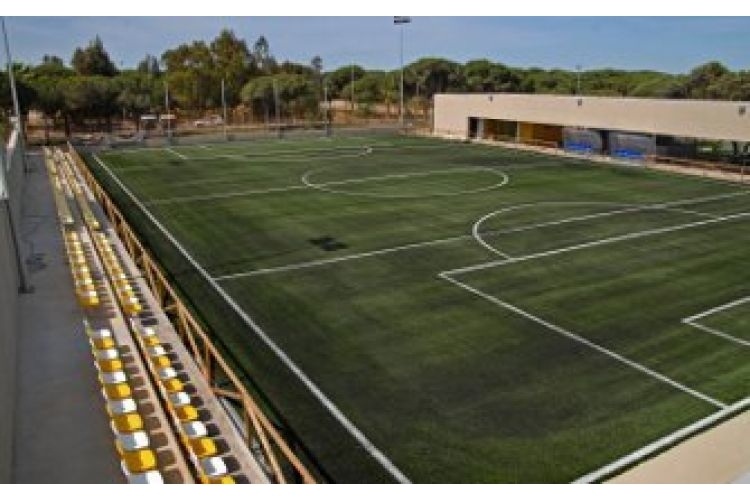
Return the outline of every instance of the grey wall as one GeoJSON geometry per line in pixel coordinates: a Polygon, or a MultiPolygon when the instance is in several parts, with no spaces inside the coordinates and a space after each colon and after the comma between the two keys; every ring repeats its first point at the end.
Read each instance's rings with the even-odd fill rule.
{"type": "Polygon", "coordinates": [[[15,406],[16,337],[18,330],[18,281],[13,247],[11,243],[7,212],[3,201],[0,205],[0,483],[10,482],[13,433],[13,417],[15,406]]]}
{"type": "MultiPolygon", "coordinates": [[[[8,212],[8,203],[0,198],[0,483],[9,483],[11,479],[12,451],[14,430],[13,425],[16,398],[15,389],[16,383],[17,337],[19,329],[18,306],[18,291],[19,283],[15,252],[8,212]]],[[[10,204],[16,212],[12,215],[16,221],[20,221],[20,201],[22,189],[23,173],[15,156],[10,162],[7,182],[11,196],[10,204]]],[[[0,164],[0,168],[5,168],[6,162],[5,150],[0,148],[4,158],[0,164]]]]}

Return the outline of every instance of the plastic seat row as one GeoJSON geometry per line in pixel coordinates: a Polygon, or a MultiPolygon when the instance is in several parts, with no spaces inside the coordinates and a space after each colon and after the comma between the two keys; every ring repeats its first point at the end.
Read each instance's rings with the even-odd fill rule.
{"type": "Polygon", "coordinates": [[[97,307],[100,303],[100,298],[94,283],[84,247],[79,235],[75,230],[64,230],[64,244],[74,282],[76,296],[80,305],[85,308],[97,307]]]}
{"type": "Polygon", "coordinates": [[[115,437],[115,446],[119,455],[122,471],[130,483],[141,484],[163,484],[163,478],[158,470],[157,455],[150,447],[150,439],[144,428],[144,422],[133,396],[133,392],[120,355],[120,349],[109,329],[93,329],[87,326],[86,330],[94,360],[94,365],[97,371],[102,393],[110,420],[110,425],[115,437]]]}
{"type": "Polygon", "coordinates": [[[229,475],[226,462],[219,456],[220,452],[216,442],[208,434],[208,430],[200,418],[198,410],[192,403],[191,397],[185,390],[185,386],[173,365],[154,327],[137,325],[133,320],[133,329],[136,333],[137,341],[162,396],[166,402],[167,412],[172,419],[184,446],[188,450],[191,460],[198,471],[200,481],[205,484],[235,484],[233,477],[229,475]]]}
{"type": "Polygon", "coordinates": [[[84,191],[80,185],[74,173],[73,161],[69,157],[69,153],[64,153],[60,150],[56,150],[56,158],[67,181],[79,206],[82,216],[86,225],[93,230],[100,230],[100,224],[98,220],[94,215],[84,191]]]}
{"type": "Polygon", "coordinates": [[[64,188],[59,178],[58,170],[51,152],[48,148],[44,148],[45,163],[47,168],[53,192],[53,197],[57,211],[59,220],[63,226],[71,226],[75,223],[65,196],[64,188]]]}
{"type": "Polygon", "coordinates": [[[119,259],[108,237],[104,233],[92,231],[93,241],[101,256],[106,271],[112,283],[115,293],[123,311],[129,316],[136,316],[143,310],[143,306],[132,287],[128,276],[124,271],[119,259]]]}

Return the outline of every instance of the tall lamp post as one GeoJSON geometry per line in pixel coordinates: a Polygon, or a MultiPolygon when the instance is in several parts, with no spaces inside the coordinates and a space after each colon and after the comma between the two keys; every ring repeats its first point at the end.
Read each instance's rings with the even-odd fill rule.
{"type": "MultiPolygon", "coordinates": [[[[20,236],[12,210],[11,201],[10,183],[7,178],[11,165],[4,165],[0,158],[0,170],[4,170],[0,176],[0,202],[4,207],[8,220],[8,224],[13,242],[19,283],[19,293],[30,293],[33,289],[28,278],[26,266],[22,254],[20,236]]],[[[28,166],[26,160],[26,151],[23,132],[24,131],[21,112],[14,77],[10,49],[4,17],[0,17],[0,23],[2,28],[5,51],[7,62],[7,69],[15,116],[15,121],[13,125],[16,129],[16,138],[17,142],[15,147],[20,149],[20,154],[23,165],[23,173],[28,173],[28,166]]],[[[6,160],[11,161],[10,154],[6,160]]]]}
{"type": "Polygon", "coordinates": [[[579,63],[577,66],[576,64],[577,76],[577,95],[581,97],[581,73],[582,67],[579,63]]]}
{"type": "Polygon", "coordinates": [[[401,68],[400,81],[400,124],[403,129],[404,127],[404,59],[403,55],[404,35],[403,25],[411,23],[411,18],[407,16],[394,16],[394,24],[400,26],[400,64],[401,68]]]}

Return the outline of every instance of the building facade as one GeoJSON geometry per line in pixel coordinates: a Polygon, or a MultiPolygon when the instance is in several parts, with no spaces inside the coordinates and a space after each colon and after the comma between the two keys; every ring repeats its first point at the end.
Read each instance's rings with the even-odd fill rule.
{"type": "Polygon", "coordinates": [[[739,152],[746,151],[750,138],[750,102],[572,96],[517,94],[435,94],[434,99],[434,118],[433,129],[436,135],[493,140],[507,140],[625,155],[687,153],[702,141],[726,141],[735,143],[739,152]]]}

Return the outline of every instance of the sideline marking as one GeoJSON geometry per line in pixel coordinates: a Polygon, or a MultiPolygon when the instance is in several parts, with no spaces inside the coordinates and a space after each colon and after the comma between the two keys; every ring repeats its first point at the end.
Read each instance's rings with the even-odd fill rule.
{"type": "Polygon", "coordinates": [[[641,461],[668,447],[678,444],[686,438],[709,427],[725,418],[750,406],[750,398],[746,398],[722,409],[704,418],[675,431],[654,441],[647,445],[621,457],[612,462],[581,477],[571,482],[577,484],[584,484],[597,482],[614,474],[629,466],[641,461]]]}
{"type": "Polygon", "coordinates": [[[675,388],[722,409],[727,407],[727,405],[700,392],[686,386],[666,376],[630,359],[550,322],[543,319],[487,293],[483,292],[441,272],[438,276],[494,304],[545,327],[554,332],[583,344],[593,349],[675,388]]]}
{"type": "Polygon", "coordinates": [[[95,153],[93,157],[115,182],[131,199],[148,218],[183,255],[245,322],[251,329],[279,358],[300,380],[341,425],[357,440],[364,449],[400,483],[411,483],[408,477],[399,470],[382,451],[377,448],[337,407],[318,387],[265,332],[229,295],[187,251],[163,225],[120,180],[95,153]]]}
{"type": "Polygon", "coordinates": [[[186,156],[176,151],[170,147],[166,147],[168,148],[164,148],[164,150],[169,152],[184,160],[186,160],[191,159],[186,156]]]}

